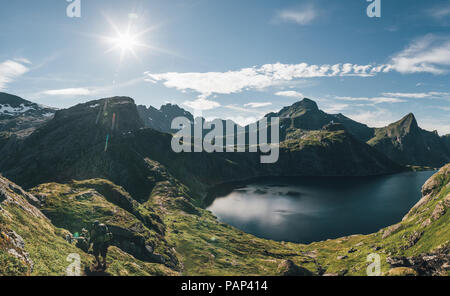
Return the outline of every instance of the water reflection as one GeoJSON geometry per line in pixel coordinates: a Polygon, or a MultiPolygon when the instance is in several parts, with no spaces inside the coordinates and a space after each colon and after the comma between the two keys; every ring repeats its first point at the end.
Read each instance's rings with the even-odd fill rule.
{"type": "Polygon", "coordinates": [[[241,183],[229,184],[218,187],[213,190],[209,198],[211,204],[208,208],[222,221],[257,236],[272,239],[306,243],[353,234],[374,232],[385,226],[398,222],[420,198],[420,189],[424,182],[435,172],[409,172],[395,175],[376,177],[343,178],[335,177],[287,177],[265,178],[254,180],[246,184],[241,183]]]}

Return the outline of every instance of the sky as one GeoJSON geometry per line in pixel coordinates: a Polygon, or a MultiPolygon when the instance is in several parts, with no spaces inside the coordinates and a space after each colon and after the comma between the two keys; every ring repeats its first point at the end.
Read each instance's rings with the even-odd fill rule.
{"type": "Polygon", "coordinates": [[[258,120],[267,113],[278,110],[305,97],[315,100],[321,109],[329,113],[340,113],[373,127],[381,127],[400,119],[410,112],[414,113],[421,127],[430,130],[437,130],[441,135],[450,133],[450,0],[381,0],[381,16],[369,18],[366,8],[372,3],[365,0],[295,0],[274,1],[256,0],[143,0],[139,1],[103,0],[34,0],[0,1],[0,91],[11,93],[44,105],[61,108],[96,99],[114,96],[130,96],[138,103],[159,108],[162,104],[173,103],[207,119],[222,118],[245,124],[258,120]],[[80,3],[80,10],[72,9],[68,16],[67,7],[80,3]]]}

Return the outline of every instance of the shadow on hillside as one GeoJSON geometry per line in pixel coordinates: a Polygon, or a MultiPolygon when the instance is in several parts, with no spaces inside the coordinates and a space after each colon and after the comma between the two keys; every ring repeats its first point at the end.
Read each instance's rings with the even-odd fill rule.
{"type": "Polygon", "coordinates": [[[93,276],[91,277],[99,276],[103,277],[108,276],[112,276],[112,275],[104,270],[99,269],[93,266],[89,267],[86,267],[85,270],[85,275],[88,276],[93,276]]]}

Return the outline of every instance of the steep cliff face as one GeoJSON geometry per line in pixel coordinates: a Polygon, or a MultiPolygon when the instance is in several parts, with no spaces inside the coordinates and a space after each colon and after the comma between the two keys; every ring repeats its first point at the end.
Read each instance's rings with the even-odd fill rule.
{"type": "Polygon", "coordinates": [[[400,120],[384,128],[375,129],[375,136],[368,141],[369,144],[392,159],[403,165],[417,165],[439,167],[450,161],[450,151],[444,142],[437,133],[425,131],[419,127],[413,114],[409,114],[400,120]]]}
{"type": "Polygon", "coordinates": [[[170,133],[174,132],[171,128],[172,120],[178,117],[184,117],[188,119],[192,122],[194,121],[193,115],[187,111],[179,107],[178,105],[167,104],[162,106],[159,110],[151,106],[147,108],[147,107],[141,105],[137,106],[138,112],[146,127],[154,129],[158,131],[166,133],[170,133]]]}
{"type": "Polygon", "coordinates": [[[104,176],[111,169],[107,152],[110,144],[116,138],[128,132],[138,130],[144,126],[137,113],[136,105],[132,99],[124,97],[116,97],[101,100],[93,101],[75,106],[71,108],[57,111],[54,118],[42,126],[27,138],[4,146],[0,153],[9,157],[0,158],[0,167],[4,175],[25,187],[30,187],[49,181],[66,181],[72,178],[79,178],[84,179],[104,176]]]}

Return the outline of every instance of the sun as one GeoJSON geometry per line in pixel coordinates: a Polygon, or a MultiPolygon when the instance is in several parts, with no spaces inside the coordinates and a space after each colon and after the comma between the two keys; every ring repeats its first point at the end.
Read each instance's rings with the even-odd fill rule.
{"type": "Polygon", "coordinates": [[[148,32],[153,28],[148,28],[141,31],[137,31],[134,24],[134,19],[130,19],[128,25],[121,28],[115,24],[108,18],[107,19],[113,31],[115,36],[105,37],[101,38],[108,43],[110,47],[106,52],[108,53],[114,51],[120,52],[120,62],[124,59],[126,55],[131,54],[136,58],[138,58],[136,51],[140,48],[150,48],[152,47],[141,41],[141,38],[148,32]]]}
{"type": "Polygon", "coordinates": [[[155,25],[147,27],[141,28],[136,24],[137,20],[142,18],[134,14],[129,14],[129,20],[128,25],[122,26],[115,24],[107,15],[105,17],[111,28],[114,34],[113,36],[104,36],[94,35],[108,44],[108,48],[105,53],[116,52],[120,53],[119,65],[121,65],[127,55],[133,55],[139,62],[140,60],[138,55],[143,53],[139,51],[145,51],[144,54],[150,54],[161,53],[175,55],[174,53],[163,48],[148,43],[149,37],[147,34],[156,30],[161,25],[155,25]]]}
{"type": "Polygon", "coordinates": [[[117,36],[113,37],[105,38],[111,46],[107,52],[116,51],[114,50],[120,51],[121,61],[127,54],[131,53],[137,58],[136,50],[140,47],[146,47],[146,45],[140,42],[139,38],[140,34],[133,34],[128,30],[123,33],[118,30],[116,32],[117,36]]]}
{"type": "Polygon", "coordinates": [[[128,33],[124,33],[126,34],[121,34],[116,38],[114,38],[113,42],[115,47],[120,49],[123,51],[134,51],[134,50],[139,44],[136,37],[128,33]]]}

